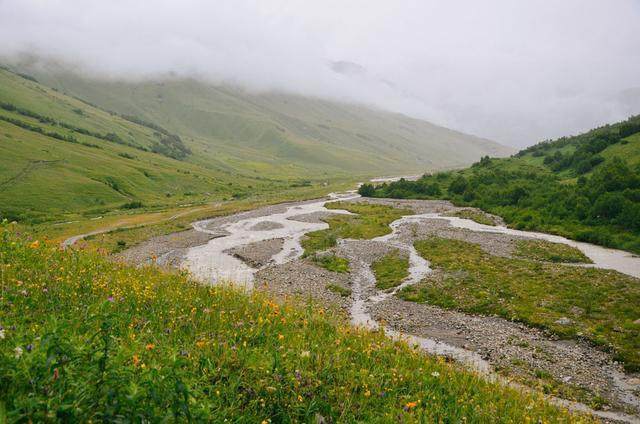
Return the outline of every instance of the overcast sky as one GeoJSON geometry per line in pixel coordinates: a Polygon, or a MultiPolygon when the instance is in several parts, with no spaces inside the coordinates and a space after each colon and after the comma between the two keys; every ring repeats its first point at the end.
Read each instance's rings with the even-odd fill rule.
{"type": "Polygon", "coordinates": [[[284,90],[303,94],[361,102],[423,118],[436,123],[520,147],[547,138],[568,134],[640,113],[640,0],[473,0],[463,1],[339,0],[305,1],[107,0],[0,0],[0,54],[7,60],[27,53],[66,61],[87,72],[117,78],[156,78],[171,72],[221,82],[230,82],[259,90],[284,90]]]}

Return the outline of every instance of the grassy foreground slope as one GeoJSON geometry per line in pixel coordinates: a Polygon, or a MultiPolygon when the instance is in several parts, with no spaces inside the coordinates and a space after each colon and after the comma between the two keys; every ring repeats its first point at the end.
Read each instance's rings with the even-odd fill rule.
{"type": "Polygon", "coordinates": [[[0,421],[112,421],[127,420],[152,421],[181,419],[244,422],[309,422],[321,416],[333,422],[371,421],[486,422],[571,422],[580,420],[534,397],[491,383],[447,363],[423,355],[404,344],[388,340],[383,334],[354,329],[312,305],[302,309],[289,303],[277,304],[259,294],[246,295],[229,288],[201,286],[182,275],[163,273],[155,267],[132,268],[86,252],[63,250],[17,236],[10,226],[3,224],[0,230],[0,274],[2,289],[0,307],[0,421]]]}
{"type": "Polygon", "coordinates": [[[194,154],[183,138],[161,127],[133,117],[124,118],[60,93],[14,73],[0,68],[0,216],[27,222],[62,219],[71,220],[86,214],[93,216],[102,215],[114,209],[148,207],[169,207],[206,201],[243,198],[255,193],[276,192],[280,193],[298,185],[318,185],[336,178],[324,176],[321,181],[306,181],[311,177],[269,179],[254,173],[247,175],[215,159],[204,165],[190,159],[194,154]]]}
{"type": "Polygon", "coordinates": [[[417,181],[402,181],[377,186],[363,185],[359,191],[366,196],[406,198],[447,198],[457,204],[475,206],[503,217],[507,223],[517,228],[541,230],[580,240],[640,253],[640,115],[626,121],[596,129],[580,135],[541,143],[523,150],[511,158],[499,159],[484,158],[467,169],[424,176],[417,181]]]}
{"type": "Polygon", "coordinates": [[[490,141],[437,126],[427,122],[400,115],[355,105],[293,95],[273,93],[254,94],[240,89],[173,77],[160,78],[154,81],[132,82],[83,77],[53,63],[29,69],[38,79],[59,90],[84,99],[118,113],[137,116],[162,126],[182,136],[194,153],[192,160],[202,163],[220,160],[234,168],[272,176],[331,175],[337,172],[366,175],[404,174],[414,172],[465,166],[485,155],[502,156],[511,153],[510,149],[490,141]]]}

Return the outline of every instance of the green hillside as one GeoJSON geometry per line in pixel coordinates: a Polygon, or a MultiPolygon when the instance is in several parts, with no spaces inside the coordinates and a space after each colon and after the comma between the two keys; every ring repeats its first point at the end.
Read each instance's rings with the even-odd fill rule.
{"type": "Polygon", "coordinates": [[[598,128],[580,135],[543,142],[523,150],[511,158],[501,159],[485,158],[464,170],[426,175],[416,182],[404,181],[376,186],[366,185],[361,188],[361,193],[368,196],[406,198],[447,198],[461,205],[472,205],[502,216],[512,226],[523,229],[540,230],[563,235],[572,238],[640,253],[640,116],[635,116],[623,122],[598,128]]]}
{"type": "Polygon", "coordinates": [[[289,188],[302,185],[320,186],[332,181],[357,180],[373,176],[464,166],[486,154],[503,154],[506,148],[497,144],[402,116],[361,107],[287,95],[252,95],[237,89],[208,85],[192,80],[167,80],[163,82],[132,83],[84,79],[68,72],[39,72],[37,78],[0,67],[0,215],[29,223],[47,220],[71,219],[78,213],[97,215],[120,208],[155,208],[246,197],[251,194],[267,192],[282,193],[289,188]]]}
{"type": "MultiPolygon", "coordinates": [[[[312,177],[297,173],[298,177],[267,178],[259,174],[240,171],[219,158],[208,162],[193,160],[195,154],[182,138],[160,126],[131,117],[124,118],[53,90],[22,76],[0,69],[0,216],[30,222],[58,219],[77,213],[99,214],[117,208],[162,207],[216,200],[241,198],[253,193],[282,191],[296,185],[311,184],[312,177]]],[[[323,176],[322,182],[345,176],[341,175],[323,176]]],[[[271,167],[272,173],[277,173],[276,167],[271,167]]]]}
{"type": "Polygon", "coordinates": [[[254,94],[232,87],[209,84],[189,79],[166,78],[147,82],[131,82],[81,77],[64,69],[51,65],[28,70],[41,81],[64,92],[121,114],[136,116],[159,125],[181,136],[194,153],[189,159],[205,166],[213,161],[221,161],[232,168],[272,176],[329,175],[340,173],[371,175],[401,174],[465,166],[485,155],[502,156],[511,153],[509,149],[495,143],[404,116],[354,105],[292,95],[272,93],[254,94]]]}

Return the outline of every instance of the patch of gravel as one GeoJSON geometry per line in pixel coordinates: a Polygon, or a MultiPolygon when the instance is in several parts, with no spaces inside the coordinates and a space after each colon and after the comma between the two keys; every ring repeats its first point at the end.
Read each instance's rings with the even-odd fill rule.
{"type": "Polygon", "coordinates": [[[350,239],[346,240],[339,240],[338,245],[335,249],[337,255],[348,259],[353,258],[369,263],[369,264],[398,249],[398,248],[385,242],[369,240],[361,240],[350,239]]]}
{"type": "Polygon", "coordinates": [[[506,225],[502,217],[495,215],[489,213],[477,208],[467,207],[459,207],[454,211],[445,215],[450,216],[459,216],[458,213],[460,212],[469,211],[474,212],[481,215],[491,221],[493,226],[504,226],[506,225]]]}
{"type": "Polygon", "coordinates": [[[336,214],[322,211],[315,212],[304,214],[297,215],[287,218],[290,220],[301,222],[310,223],[319,223],[330,216],[334,215],[336,214]]]}
{"type": "Polygon", "coordinates": [[[258,271],[255,276],[255,289],[265,291],[280,298],[297,296],[304,300],[310,298],[326,306],[337,306],[346,312],[351,303],[349,296],[342,296],[326,288],[330,283],[350,290],[349,274],[332,272],[319,267],[307,259],[299,259],[280,265],[270,265],[258,271]]]}
{"type": "MultiPolygon", "coordinates": [[[[555,379],[569,385],[574,385],[584,388],[609,400],[613,406],[625,409],[631,409],[636,413],[640,412],[640,405],[637,399],[629,399],[629,393],[621,390],[614,376],[618,376],[624,380],[622,367],[612,361],[610,355],[595,349],[586,342],[574,341],[560,341],[543,331],[497,317],[474,316],[455,311],[446,310],[433,306],[405,301],[392,297],[375,305],[372,315],[377,320],[385,323],[398,331],[432,338],[462,348],[478,352],[498,370],[504,369],[517,375],[530,376],[538,370],[545,370],[555,379]]],[[[627,382],[633,383],[633,378],[627,378],[627,382]]]]}
{"type": "Polygon", "coordinates": [[[245,219],[256,218],[279,213],[283,213],[290,207],[295,207],[309,203],[319,202],[324,199],[313,199],[308,201],[296,202],[289,202],[272,205],[230,215],[212,218],[206,221],[206,225],[204,228],[210,231],[215,231],[226,225],[245,219]]]}
{"type": "Polygon", "coordinates": [[[193,229],[152,238],[144,242],[118,253],[112,256],[117,260],[119,260],[136,265],[147,264],[155,260],[159,265],[178,266],[189,248],[205,244],[210,240],[219,236],[200,232],[193,229]]]}
{"type": "Polygon", "coordinates": [[[251,227],[249,229],[253,231],[268,231],[282,228],[285,227],[281,224],[276,222],[270,221],[262,221],[257,223],[251,227]]]}
{"type": "Polygon", "coordinates": [[[231,249],[226,252],[233,255],[246,263],[253,268],[260,268],[270,263],[272,257],[281,251],[284,243],[283,237],[251,243],[231,249]]]}

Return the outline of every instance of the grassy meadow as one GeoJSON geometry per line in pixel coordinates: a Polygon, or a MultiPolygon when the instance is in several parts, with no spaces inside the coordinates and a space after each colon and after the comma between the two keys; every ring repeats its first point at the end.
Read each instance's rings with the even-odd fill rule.
{"type": "Polygon", "coordinates": [[[247,165],[249,161],[225,160],[225,155],[218,151],[203,157],[198,141],[172,133],[161,125],[135,116],[110,112],[0,68],[0,217],[28,224],[74,221],[114,214],[145,213],[213,202],[238,201],[262,194],[281,195],[307,188],[326,194],[325,186],[348,181],[353,182],[366,177],[355,172],[336,169],[329,173],[317,170],[312,172],[275,163],[267,156],[254,167],[247,165]]]}
{"type": "Polygon", "coordinates": [[[403,343],[390,341],[381,333],[352,328],[339,316],[312,304],[277,303],[261,294],[244,294],[230,287],[210,287],[196,284],[183,274],[163,272],[154,266],[136,268],[111,262],[88,251],[66,250],[17,233],[14,226],[4,223],[0,230],[0,421],[20,422],[65,421],[161,421],[306,422],[323,419],[333,422],[375,421],[380,422],[580,422],[588,419],[570,415],[538,397],[500,386],[446,362],[424,355],[403,343]]]}

